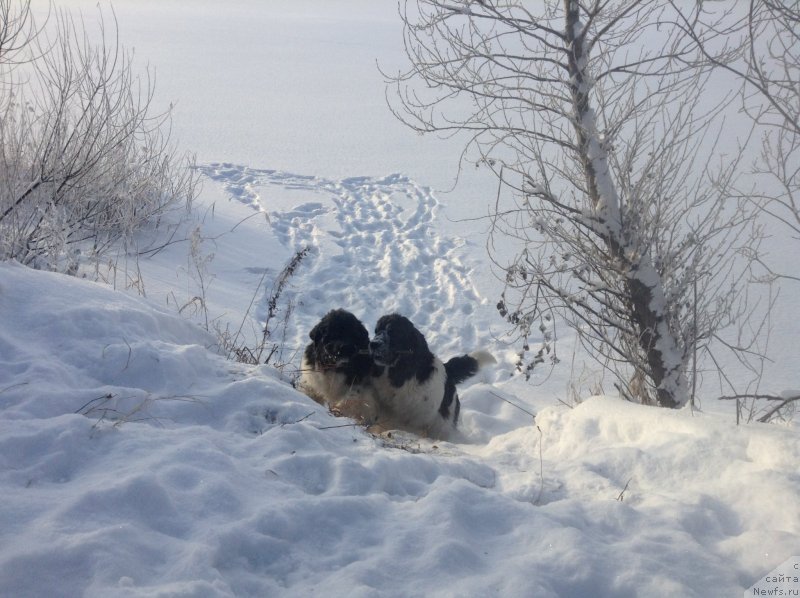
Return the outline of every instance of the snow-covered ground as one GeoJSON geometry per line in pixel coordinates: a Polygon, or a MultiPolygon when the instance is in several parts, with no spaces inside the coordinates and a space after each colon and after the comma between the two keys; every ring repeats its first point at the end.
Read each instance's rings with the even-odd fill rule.
{"type": "MultiPolygon", "coordinates": [[[[382,80],[374,64],[398,65],[402,51],[393,4],[363,0],[246,2],[122,0],[115,3],[121,38],[157,68],[159,101],[176,100],[175,129],[183,145],[196,151],[204,187],[195,216],[175,238],[197,231],[194,244],[177,242],[136,261],[121,255],[97,272],[107,285],[0,264],[0,596],[736,596],[800,550],[800,433],[795,425],[736,424],[729,410],[706,398],[702,412],[672,412],[588,395],[593,380],[570,355],[570,336],[563,335],[562,367],[535,375],[536,387],[514,376],[513,354],[494,306],[499,291],[485,263],[485,222],[464,219],[484,214],[495,183],[469,171],[451,193],[459,145],[416,137],[395,123],[384,106],[382,80]],[[332,415],[291,387],[308,330],[330,308],[342,306],[356,313],[370,328],[381,314],[400,310],[424,331],[433,349],[443,358],[480,347],[491,350],[501,362],[462,387],[463,439],[436,443],[404,434],[378,439],[332,415]],[[239,330],[252,346],[276,276],[299,249],[310,248],[280,298],[281,315],[291,306],[291,318],[274,326],[284,349],[274,360],[282,368],[245,366],[219,356],[214,329],[239,330]],[[571,374],[586,381],[578,405],[568,387],[571,374]]],[[[791,349],[799,329],[788,287],[776,317],[776,360],[766,381],[774,392],[800,386],[798,354],[791,349]]],[[[94,1],[68,0],[90,19],[94,1]]]]}

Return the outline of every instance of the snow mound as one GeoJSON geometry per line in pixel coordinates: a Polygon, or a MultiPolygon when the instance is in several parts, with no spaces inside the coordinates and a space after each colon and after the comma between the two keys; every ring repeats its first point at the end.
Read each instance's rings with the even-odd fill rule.
{"type": "Polygon", "coordinates": [[[520,403],[509,391],[484,383],[467,388],[468,422],[476,431],[469,444],[435,443],[408,435],[379,440],[331,415],[287,384],[275,370],[230,363],[208,349],[214,339],[201,330],[140,300],[82,281],[0,263],[0,493],[0,594],[7,596],[264,596],[268,595],[437,596],[673,596],[736,595],[797,550],[800,532],[796,503],[800,489],[798,436],[795,430],[763,425],[737,427],[717,417],[641,407],[596,397],[572,409],[549,407],[520,427],[517,409],[492,394],[520,403]]]}

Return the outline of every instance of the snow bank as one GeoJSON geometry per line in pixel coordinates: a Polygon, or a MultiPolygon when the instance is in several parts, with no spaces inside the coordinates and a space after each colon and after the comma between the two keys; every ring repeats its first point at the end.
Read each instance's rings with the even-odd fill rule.
{"type": "Polygon", "coordinates": [[[407,435],[381,441],[332,417],[266,367],[246,367],[226,361],[207,348],[214,340],[205,332],[140,300],[82,281],[0,263],[0,541],[0,594],[7,596],[274,596],[278,595],[429,596],[675,596],[735,595],[797,551],[800,527],[796,504],[800,489],[798,436],[795,430],[763,425],[736,427],[718,417],[640,407],[598,397],[573,408],[548,408],[523,424],[515,407],[491,398],[493,393],[526,405],[525,398],[489,384],[476,384],[464,393],[468,441],[463,444],[433,443],[407,435]]]}

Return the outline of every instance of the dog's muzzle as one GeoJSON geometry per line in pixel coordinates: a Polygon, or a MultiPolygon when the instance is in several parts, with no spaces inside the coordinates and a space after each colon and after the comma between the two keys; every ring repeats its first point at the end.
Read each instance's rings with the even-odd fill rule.
{"type": "Polygon", "coordinates": [[[386,331],[381,331],[372,338],[369,343],[369,348],[370,354],[374,362],[379,365],[388,366],[393,365],[394,357],[390,347],[389,338],[386,331]]]}
{"type": "Polygon", "coordinates": [[[322,353],[323,361],[329,365],[338,366],[346,365],[357,351],[356,351],[355,347],[338,343],[326,343],[322,348],[322,353]]]}

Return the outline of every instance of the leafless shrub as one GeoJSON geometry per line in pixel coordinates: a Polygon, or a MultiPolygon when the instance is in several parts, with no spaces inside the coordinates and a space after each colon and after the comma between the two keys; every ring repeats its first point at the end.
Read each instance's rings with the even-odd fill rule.
{"type": "Polygon", "coordinates": [[[304,258],[308,256],[310,248],[306,247],[297,251],[273,282],[267,297],[267,313],[260,331],[253,335],[244,330],[257,295],[261,290],[267,273],[265,272],[238,329],[233,334],[228,326],[223,329],[217,325],[216,332],[221,350],[232,360],[253,365],[266,364],[273,364],[280,367],[286,363],[281,359],[286,346],[286,332],[289,320],[293,312],[294,302],[290,299],[281,305],[281,299],[289,282],[304,258]]]}
{"type": "Polygon", "coordinates": [[[790,391],[779,395],[761,394],[741,394],[722,396],[720,400],[736,401],[737,423],[757,421],[763,423],[782,421],[791,421],[796,411],[797,405],[800,401],[800,392],[790,391]]]}
{"type": "Polygon", "coordinates": [[[193,403],[201,403],[202,401],[196,397],[175,395],[167,396],[159,396],[148,393],[142,397],[123,397],[113,393],[106,393],[88,401],[74,412],[96,420],[92,429],[98,429],[105,424],[117,428],[127,423],[149,421],[160,424],[160,420],[156,417],[149,414],[148,410],[156,403],[162,401],[173,401],[193,403]]]}
{"type": "Polygon", "coordinates": [[[99,13],[100,39],[94,43],[82,25],[66,12],[52,10],[49,21],[39,28],[34,21],[29,1],[0,0],[0,257],[16,259],[27,265],[75,273],[82,254],[100,256],[113,244],[149,223],[157,226],[161,218],[171,210],[189,207],[196,193],[197,176],[189,167],[190,157],[178,155],[169,140],[169,113],[153,114],[153,84],[147,71],[142,76],[135,74],[131,54],[119,45],[115,17],[108,21],[99,13]]]}

